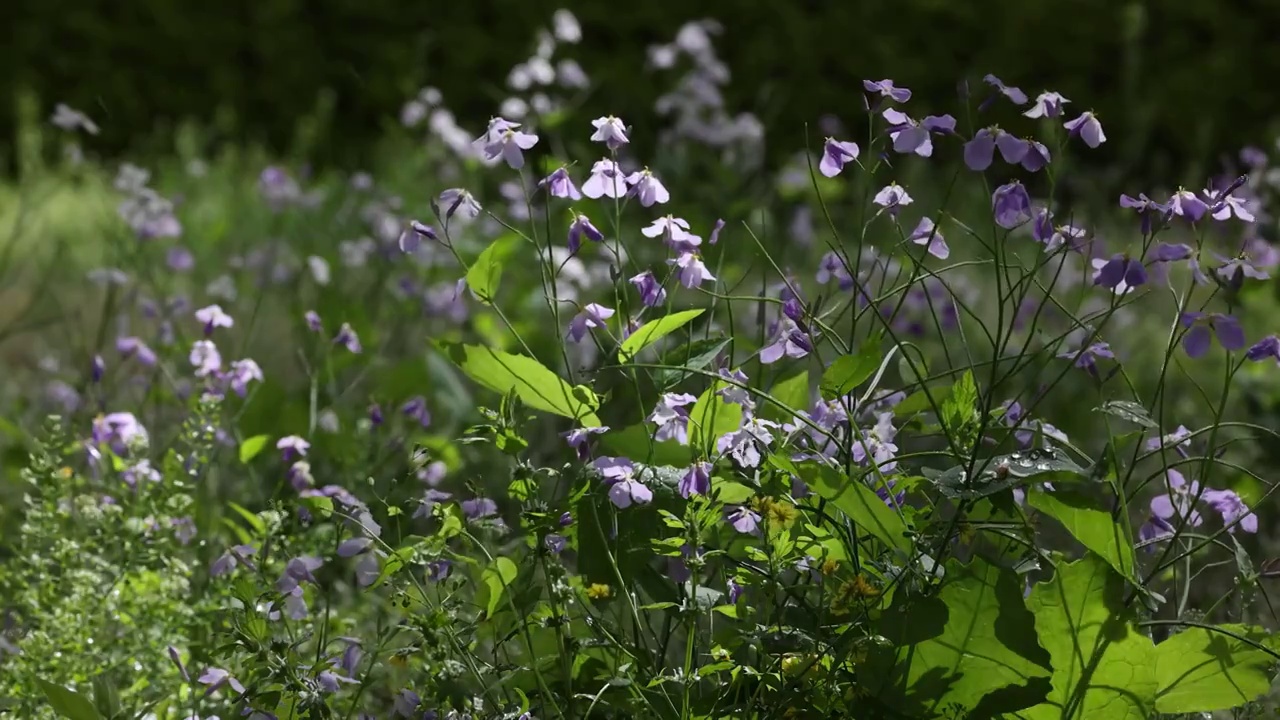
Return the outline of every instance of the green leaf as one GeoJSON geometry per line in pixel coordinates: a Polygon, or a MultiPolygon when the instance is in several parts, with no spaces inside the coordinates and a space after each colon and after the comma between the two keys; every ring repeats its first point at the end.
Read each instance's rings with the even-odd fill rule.
{"type": "Polygon", "coordinates": [[[673,313],[661,318],[647,322],[630,335],[622,344],[619,350],[619,357],[624,362],[630,361],[642,350],[701,315],[705,310],[697,309],[673,313]]]}
{"type": "Polygon", "coordinates": [[[1098,507],[1097,503],[1079,494],[1063,490],[1057,490],[1051,493],[1034,490],[1028,493],[1027,501],[1030,506],[1057,520],[1085,547],[1102,558],[1125,578],[1134,578],[1135,561],[1132,540],[1127,522],[1117,522],[1108,510],[1098,507]]]}
{"type": "Polygon", "coordinates": [[[1156,646],[1155,665],[1159,688],[1154,707],[1160,713],[1196,713],[1230,709],[1255,700],[1270,690],[1274,657],[1240,638],[1245,638],[1265,647],[1276,645],[1275,637],[1263,629],[1239,625],[1225,625],[1218,628],[1240,637],[1235,637],[1202,627],[1189,627],[1156,646]]]}
{"type": "Polygon", "coordinates": [[[101,716],[112,720],[122,713],[120,694],[114,683],[104,674],[99,674],[92,679],[93,699],[95,707],[101,716]]]}
{"type": "Polygon", "coordinates": [[[1040,642],[1049,653],[1052,669],[1051,690],[1045,703],[1018,714],[1029,720],[1061,720],[1071,707],[1069,717],[1090,720],[1146,720],[1151,716],[1159,684],[1156,676],[1154,644],[1136,629],[1134,608],[1125,604],[1125,581],[1102,559],[1092,554],[1071,564],[1059,564],[1054,579],[1035,585],[1028,600],[1040,642]]]}
{"type": "Polygon", "coordinates": [[[714,448],[716,440],[725,434],[739,429],[742,425],[743,411],[740,405],[728,403],[720,396],[719,391],[727,386],[721,381],[715,381],[696,402],[689,416],[689,445],[697,452],[704,452],[714,448]]]}
{"type": "Polygon", "coordinates": [[[439,346],[443,353],[477,383],[503,395],[513,391],[528,407],[577,420],[583,427],[598,427],[600,422],[595,413],[599,406],[599,400],[592,391],[584,386],[571,386],[557,375],[537,361],[526,356],[498,351],[488,347],[440,341],[439,346]]]}
{"type": "Polygon", "coordinates": [[[860,478],[850,478],[832,468],[811,463],[802,463],[795,466],[797,473],[809,486],[811,490],[829,501],[851,519],[860,530],[874,536],[888,547],[910,552],[912,548],[911,540],[906,535],[906,525],[898,512],[886,505],[871,487],[867,486],[860,478]]]}
{"type": "Polygon", "coordinates": [[[520,241],[520,236],[509,233],[498,238],[484,250],[468,270],[465,277],[466,283],[478,300],[483,304],[490,305],[497,291],[505,263],[509,256],[513,254],[520,241]]]}
{"type": "Polygon", "coordinates": [[[486,617],[492,617],[503,599],[508,588],[518,576],[518,568],[514,561],[506,557],[498,557],[482,572],[481,581],[483,589],[481,594],[486,596],[481,602],[486,607],[486,617]]]}
{"type": "Polygon", "coordinates": [[[239,449],[239,461],[243,464],[247,464],[265,449],[271,438],[270,435],[263,434],[250,437],[241,442],[239,449]]]}
{"type": "Polygon", "coordinates": [[[228,506],[245,520],[255,531],[259,537],[265,536],[267,532],[266,524],[263,521],[257,514],[251,512],[242,506],[234,502],[228,502],[228,506]]]}
{"type": "Polygon", "coordinates": [[[823,374],[820,386],[820,392],[825,399],[832,400],[846,395],[852,392],[860,385],[868,380],[878,370],[881,360],[881,354],[877,343],[867,343],[855,354],[850,354],[839,357],[829,366],[823,374]]]}
{"type": "Polygon", "coordinates": [[[1073,478],[1082,479],[1088,475],[1088,470],[1075,463],[1062,451],[1055,449],[1032,449],[991,458],[986,464],[986,469],[970,481],[963,466],[955,466],[931,478],[940,492],[949,497],[960,499],[979,499],[1015,487],[1027,485],[1030,480],[1047,481],[1054,479],[1067,480],[1073,478]]]}
{"type": "Polygon", "coordinates": [[[790,409],[784,409],[771,402],[766,403],[762,406],[761,415],[766,418],[782,421],[792,421],[795,412],[806,411],[810,405],[810,398],[809,375],[806,370],[798,374],[775,383],[769,392],[772,397],[790,409]]]}
{"type": "Polygon", "coordinates": [[[1155,429],[1159,427],[1143,406],[1136,402],[1119,400],[1106,401],[1094,411],[1106,413],[1148,428],[1155,429]]]}
{"type": "Polygon", "coordinates": [[[654,376],[655,384],[664,389],[676,384],[684,379],[689,374],[684,370],[701,370],[709,366],[732,340],[726,336],[693,341],[665,353],[661,359],[661,364],[678,367],[682,369],[655,370],[654,376]]]}
{"type": "Polygon", "coordinates": [[[82,695],[66,688],[38,678],[38,683],[53,710],[60,716],[69,720],[103,720],[101,716],[91,701],[82,695]]]}
{"type": "Polygon", "coordinates": [[[1015,574],[976,558],[967,567],[954,562],[947,567],[946,579],[936,597],[903,596],[882,614],[878,633],[888,640],[890,647],[872,656],[870,664],[873,694],[897,706],[900,711],[913,717],[935,717],[944,710],[954,716],[957,708],[971,713],[985,698],[1007,687],[1031,698],[1011,707],[1008,698],[1003,704],[1006,711],[1023,709],[1043,699],[1049,688],[1049,656],[1036,642],[1034,618],[1024,605],[1021,581],[1015,574]]]}
{"type": "Polygon", "coordinates": [[[755,489],[738,482],[725,479],[715,475],[711,480],[711,495],[723,504],[741,504],[746,502],[755,495],[755,489]]]}

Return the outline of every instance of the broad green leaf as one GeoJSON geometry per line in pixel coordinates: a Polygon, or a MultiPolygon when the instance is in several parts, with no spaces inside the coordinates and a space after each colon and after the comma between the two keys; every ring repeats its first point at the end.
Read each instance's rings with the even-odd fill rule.
{"type": "Polygon", "coordinates": [[[1091,554],[1071,564],[1059,564],[1054,579],[1035,585],[1028,600],[1039,641],[1049,653],[1052,669],[1051,690],[1045,702],[1018,714],[1029,720],[1059,720],[1067,716],[1084,720],[1149,720],[1159,685],[1156,674],[1154,645],[1135,626],[1135,609],[1125,604],[1125,582],[1103,559],[1091,554]]]}
{"type": "Polygon", "coordinates": [[[688,445],[682,445],[675,441],[653,441],[650,427],[639,423],[619,430],[610,430],[601,436],[600,444],[608,455],[624,457],[654,465],[663,465],[686,467],[693,462],[693,448],[688,445]]]}
{"type": "Polygon", "coordinates": [[[38,683],[50,706],[58,715],[69,720],[102,720],[102,717],[89,699],[80,694],[59,685],[39,679],[38,683]]]}
{"type": "Polygon", "coordinates": [[[1089,471],[1073,461],[1062,451],[1055,449],[1032,449],[991,458],[986,464],[986,469],[970,481],[963,466],[955,466],[933,477],[933,482],[940,492],[949,497],[961,499],[976,499],[989,496],[1004,490],[1025,485],[1034,477],[1038,481],[1084,479],[1089,471]]]}
{"type": "MultiPolygon", "coordinates": [[[[798,374],[775,383],[769,392],[770,396],[794,411],[807,411],[810,405],[810,398],[809,375],[806,370],[798,374]]],[[[774,420],[790,422],[793,418],[793,413],[778,406],[771,402],[767,402],[762,405],[761,416],[774,420]]]]}
{"type": "Polygon", "coordinates": [[[506,557],[497,557],[490,566],[483,571],[481,578],[483,589],[483,594],[487,596],[484,602],[487,617],[492,617],[505,596],[507,589],[518,576],[518,568],[514,561],[506,557]]]}
{"type": "Polygon", "coordinates": [[[1158,712],[1171,714],[1209,712],[1234,708],[1255,700],[1270,690],[1274,658],[1266,652],[1239,638],[1245,638],[1265,647],[1274,647],[1278,644],[1274,636],[1262,629],[1238,625],[1224,625],[1219,628],[1238,637],[1199,627],[1189,627],[1156,646],[1155,665],[1159,688],[1154,707],[1158,712]]]}
{"type": "Polygon", "coordinates": [[[440,341],[439,346],[443,353],[477,383],[503,395],[513,391],[524,403],[532,408],[575,419],[584,427],[596,427],[601,424],[595,413],[599,406],[599,400],[591,390],[584,386],[571,386],[557,375],[537,361],[526,356],[501,352],[488,347],[440,341]]]}
{"type": "Polygon", "coordinates": [[[499,237],[484,250],[468,270],[465,277],[466,283],[476,298],[482,303],[487,305],[491,304],[499,285],[506,260],[514,253],[520,241],[520,237],[510,233],[499,237]]]}
{"type": "Polygon", "coordinates": [[[621,345],[619,351],[619,357],[624,362],[631,360],[642,350],[701,315],[704,311],[699,309],[673,313],[661,318],[647,322],[630,335],[621,345]]]}
{"type": "Polygon", "coordinates": [[[711,478],[711,494],[721,502],[727,504],[743,504],[756,494],[754,489],[744,484],[717,476],[711,478]]]}
{"type": "Polygon", "coordinates": [[[882,358],[878,345],[874,343],[867,343],[855,354],[850,354],[839,357],[824,371],[820,386],[821,396],[828,400],[844,396],[852,392],[860,385],[868,380],[878,369],[882,358]]]}
{"type": "Polygon", "coordinates": [[[1155,429],[1159,427],[1142,405],[1136,402],[1120,400],[1106,401],[1094,411],[1102,412],[1148,428],[1155,429]]]}
{"type": "Polygon", "coordinates": [[[717,380],[699,398],[690,412],[688,430],[690,446],[698,452],[714,449],[716,440],[725,434],[738,430],[742,426],[743,413],[741,405],[726,402],[718,392],[727,385],[717,380]]]}
{"type": "Polygon", "coordinates": [[[93,701],[96,709],[101,716],[112,720],[122,713],[121,703],[119,690],[106,674],[99,674],[92,679],[91,683],[93,690],[93,701]]]}
{"type": "Polygon", "coordinates": [[[272,436],[263,434],[248,438],[241,442],[238,453],[239,457],[239,461],[243,464],[247,464],[265,449],[272,436]]]}
{"type": "Polygon", "coordinates": [[[1032,507],[1057,520],[1085,547],[1102,558],[1125,578],[1133,578],[1135,563],[1132,539],[1129,534],[1128,523],[1116,521],[1109,512],[1084,496],[1064,490],[1057,490],[1051,493],[1034,490],[1028,493],[1027,501],[1032,507]]]}
{"type": "Polygon", "coordinates": [[[266,524],[263,521],[257,514],[251,512],[242,506],[234,502],[228,502],[228,506],[245,520],[255,531],[259,537],[265,536],[267,532],[266,524]]]}
{"type": "Polygon", "coordinates": [[[795,466],[799,475],[809,486],[812,491],[829,501],[851,519],[861,532],[869,533],[889,547],[911,552],[912,546],[910,539],[905,536],[906,526],[898,512],[885,504],[872,488],[867,486],[860,478],[851,478],[832,468],[811,463],[802,463],[795,466]]]}
{"type": "Polygon", "coordinates": [[[873,656],[870,666],[873,693],[912,717],[934,717],[944,711],[957,718],[956,709],[972,712],[986,697],[1006,688],[1031,698],[1019,704],[1003,703],[1005,711],[1022,709],[1042,700],[1049,687],[1049,656],[1037,643],[1033,617],[1024,605],[1022,583],[1015,574],[976,558],[967,566],[949,563],[945,580],[936,597],[903,596],[882,614],[878,633],[889,640],[889,647],[873,656]]]}

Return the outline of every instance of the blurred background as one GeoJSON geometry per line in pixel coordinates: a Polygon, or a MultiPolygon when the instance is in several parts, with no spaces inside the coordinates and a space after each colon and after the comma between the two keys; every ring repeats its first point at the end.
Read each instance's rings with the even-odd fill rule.
{"type": "Polygon", "coordinates": [[[0,156],[9,175],[18,170],[24,120],[43,120],[55,102],[64,102],[93,116],[103,129],[94,150],[109,156],[142,156],[168,151],[180,123],[194,121],[205,131],[205,142],[259,143],[273,153],[322,167],[361,168],[409,98],[425,85],[438,87],[463,127],[479,128],[509,93],[504,84],[512,67],[530,56],[533,33],[560,7],[571,9],[581,23],[583,41],[568,52],[594,80],[588,105],[628,118],[647,116],[665,86],[642,63],[647,47],[668,40],[688,20],[714,16],[724,25],[717,51],[733,75],[724,97],[732,112],[754,112],[766,126],[775,165],[801,143],[804,126],[831,112],[847,120],[861,113],[859,80],[891,76],[927,103],[954,102],[961,73],[977,78],[989,71],[1033,94],[1051,88],[1097,111],[1113,144],[1106,158],[1105,180],[1189,184],[1220,168],[1223,155],[1268,139],[1280,106],[1272,81],[1280,72],[1280,49],[1274,42],[1280,3],[1258,0],[1218,3],[1073,0],[1069,3],[920,0],[869,2],[738,0],[730,4],[686,0],[615,4],[582,0],[467,2],[373,0],[227,0],[213,4],[162,0],[11,0],[0,13],[0,23],[13,31],[0,52],[0,156]]]}

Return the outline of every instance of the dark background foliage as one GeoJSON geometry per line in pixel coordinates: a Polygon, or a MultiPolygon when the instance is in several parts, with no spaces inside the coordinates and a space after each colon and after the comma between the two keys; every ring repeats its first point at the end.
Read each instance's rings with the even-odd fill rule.
{"type": "Polygon", "coordinates": [[[643,68],[646,46],[670,40],[682,21],[713,16],[726,26],[717,48],[735,76],[729,98],[732,109],[758,111],[774,136],[796,136],[826,112],[850,119],[861,113],[858,80],[888,76],[915,90],[922,106],[954,107],[958,76],[966,70],[973,81],[990,71],[1032,93],[1052,88],[1077,101],[1072,110],[1096,109],[1114,145],[1109,161],[1117,174],[1169,181],[1170,169],[1215,170],[1223,153],[1263,140],[1280,103],[1271,86],[1280,70],[1273,29],[1280,26],[1280,4],[1269,0],[1122,2],[1107,0],[1036,2],[928,0],[735,0],[730,3],[684,0],[614,3],[597,0],[218,0],[12,0],[0,14],[12,36],[0,55],[0,148],[13,144],[17,91],[34,91],[44,109],[61,100],[91,113],[104,127],[97,149],[113,154],[165,147],[174,122],[191,118],[208,125],[219,139],[260,141],[288,153],[298,118],[331,101],[332,117],[310,160],[356,166],[407,97],[425,83],[438,86],[461,120],[477,128],[499,105],[508,68],[527,57],[535,30],[560,6],[571,8],[583,24],[585,42],[573,51],[598,85],[591,109],[637,119],[647,116],[663,81],[643,68]]]}

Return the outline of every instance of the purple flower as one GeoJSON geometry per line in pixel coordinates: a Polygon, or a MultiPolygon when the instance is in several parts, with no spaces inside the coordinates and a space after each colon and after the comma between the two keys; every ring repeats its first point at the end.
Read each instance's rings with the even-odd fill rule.
{"type": "Polygon", "coordinates": [[[548,551],[555,555],[560,555],[566,547],[568,539],[564,536],[559,534],[547,534],[544,538],[544,544],[548,551]]]}
{"type": "Polygon", "coordinates": [[[1174,215],[1184,217],[1193,222],[1200,221],[1209,210],[1208,205],[1192,192],[1181,188],[1170,197],[1169,206],[1174,215]]]}
{"type": "Polygon", "coordinates": [[[1189,484],[1180,472],[1171,468],[1166,473],[1168,492],[1153,498],[1150,502],[1150,509],[1153,515],[1167,523],[1176,519],[1197,528],[1204,521],[1193,505],[1196,497],[1200,496],[1200,484],[1192,480],[1189,484]]]}
{"type": "Polygon", "coordinates": [[[423,396],[414,396],[405,402],[401,407],[401,413],[410,419],[418,423],[421,427],[426,428],[431,425],[432,417],[427,405],[426,400],[423,396]]]}
{"type": "Polygon", "coordinates": [[[549,194],[553,197],[576,200],[582,199],[582,195],[570,177],[567,168],[562,166],[539,182],[539,187],[546,187],[549,194]]]}
{"type": "Polygon", "coordinates": [[[209,572],[212,577],[219,577],[234,570],[240,563],[251,569],[255,568],[250,559],[258,551],[254,546],[246,544],[233,546],[211,564],[209,572]]]}
{"type": "Polygon", "coordinates": [[[877,93],[883,97],[887,97],[897,102],[903,103],[908,102],[912,95],[910,89],[895,87],[894,82],[889,79],[884,79],[879,81],[865,80],[863,82],[864,89],[870,93],[877,93]]]}
{"type": "Polygon", "coordinates": [[[1059,93],[1051,91],[1044,91],[1037,96],[1032,107],[1022,114],[1029,118],[1055,118],[1061,115],[1063,110],[1063,105],[1068,104],[1070,101],[1059,93]]]}
{"type": "Polygon", "coordinates": [[[1221,515],[1224,524],[1229,532],[1234,533],[1237,526],[1249,533],[1256,533],[1258,529],[1258,522],[1256,517],[1238,494],[1230,490],[1215,490],[1209,489],[1203,495],[1203,500],[1217,512],[1221,515]]]}
{"type": "Polygon", "coordinates": [[[491,126],[491,132],[476,141],[483,144],[483,154],[486,160],[492,161],[502,158],[511,169],[521,169],[524,165],[523,151],[532,149],[538,141],[537,136],[519,130],[519,123],[508,123],[500,132],[494,133],[491,126]]]}
{"type": "Polygon", "coordinates": [[[1017,105],[1022,105],[1027,103],[1028,99],[1025,93],[1020,89],[1016,87],[1006,85],[1001,79],[992,74],[988,74],[982,79],[988,84],[992,86],[1001,94],[1017,105]]]}
{"type": "Polygon", "coordinates": [[[166,256],[166,263],[169,268],[176,272],[187,272],[193,269],[195,264],[195,260],[194,256],[188,249],[181,247],[173,247],[168,252],[166,256]]]}
{"type": "Polygon", "coordinates": [[[718,242],[719,236],[726,224],[724,219],[717,219],[710,234],[708,241],[710,245],[714,245],[718,242]]]}
{"type": "Polygon", "coordinates": [[[469,520],[473,521],[495,516],[498,514],[498,507],[495,501],[491,499],[483,497],[478,497],[473,499],[465,500],[460,503],[460,507],[465,517],[469,520]]]}
{"type": "Polygon", "coordinates": [[[1126,294],[1129,290],[1147,283],[1147,271],[1140,261],[1132,258],[1125,254],[1116,254],[1109,260],[1096,259],[1092,261],[1097,271],[1094,276],[1093,284],[1111,289],[1118,294],[1126,294]]]}
{"type": "Polygon", "coordinates": [[[90,373],[91,381],[95,383],[100,382],[105,373],[106,369],[105,360],[99,355],[95,354],[91,362],[90,373]]]}
{"type": "Polygon", "coordinates": [[[710,491],[710,478],[711,464],[707,462],[695,462],[683,476],[678,487],[681,496],[687,499],[694,495],[707,495],[710,491]]]}
{"type": "Polygon", "coordinates": [[[416,253],[424,240],[437,241],[438,237],[435,229],[416,220],[412,220],[408,229],[403,230],[398,239],[398,245],[400,250],[405,253],[416,253]]]}
{"type": "Polygon", "coordinates": [[[665,187],[649,169],[645,168],[626,177],[625,181],[629,187],[628,196],[637,197],[642,207],[649,207],[655,204],[662,204],[668,202],[670,198],[669,193],[665,187]]]}
{"type": "Polygon", "coordinates": [[[584,461],[590,459],[589,441],[591,436],[606,432],[610,429],[608,426],[584,428],[578,428],[561,434],[565,437],[568,445],[574,449],[579,460],[584,461]]]}
{"type": "Polygon", "coordinates": [[[661,397],[652,414],[648,417],[649,421],[655,423],[657,427],[653,435],[654,440],[661,441],[674,440],[682,445],[688,445],[688,423],[689,411],[686,407],[697,402],[695,395],[668,393],[661,397]]]}
{"type": "Polygon", "coordinates": [[[349,323],[343,323],[340,328],[338,334],[333,338],[333,343],[344,346],[350,352],[358,354],[362,352],[362,347],[358,336],[349,323]]]}
{"type": "Polygon", "coordinates": [[[652,501],[653,496],[650,489],[634,477],[626,477],[611,484],[608,491],[609,500],[619,509],[625,509],[633,505],[645,505],[652,501]]]}
{"type": "Polygon", "coordinates": [[[914,153],[921,157],[931,157],[933,148],[932,133],[947,134],[954,132],[955,120],[950,115],[934,116],[927,116],[922,122],[918,122],[906,114],[894,108],[886,108],[882,114],[889,126],[889,135],[895,151],[899,153],[914,153]]]}
{"type": "Polygon", "coordinates": [[[1269,279],[1270,275],[1266,270],[1258,268],[1251,257],[1246,253],[1230,259],[1215,254],[1218,260],[1225,263],[1214,271],[1216,275],[1232,287],[1237,289],[1242,285],[1245,278],[1261,280],[1269,279]]]}
{"type": "Polygon", "coordinates": [[[642,304],[647,307],[655,307],[661,305],[665,300],[667,295],[666,291],[658,281],[651,271],[647,270],[629,279],[629,282],[634,285],[641,296],[642,304]]]}
{"type": "Polygon", "coordinates": [[[342,558],[350,558],[365,552],[373,543],[372,539],[365,537],[354,537],[341,542],[336,549],[336,554],[342,558]]]}
{"type": "Polygon", "coordinates": [[[781,360],[784,356],[796,359],[803,358],[812,351],[812,342],[808,335],[790,318],[784,318],[778,323],[774,341],[760,351],[760,359],[763,364],[771,364],[781,360]]]}
{"type": "Polygon", "coordinates": [[[689,232],[689,223],[682,218],[668,215],[657,219],[641,230],[642,235],[652,238],[663,236],[663,242],[679,251],[690,252],[701,244],[701,238],[689,232]]]}
{"type": "Polygon", "coordinates": [[[567,245],[570,253],[575,253],[580,249],[582,236],[596,242],[603,241],[604,236],[591,222],[586,215],[575,213],[574,218],[569,228],[567,239],[567,245]]]}
{"type": "Polygon", "coordinates": [[[417,694],[410,690],[404,689],[397,694],[393,702],[393,706],[396,713],[407,720],[424,720],[418,712],[421,705],[421,699],[417,694]]]}
{"type": "Polygon", "coordinates": [[[92,429],[92,437],[94,442],[98,444],[108,444],[119,454],[127,454],[130,447],[137,445],[146,445],[150,439],[146,430],[132,413],[124,412],[117,412],[94,418],[92,429]]]}
{"type": "Polygon", "coordinates": [[[937,258],[945,260],[949,257],[949,248],[941,231],[929,217],[923,217],[908,238],[908,240],[918,245],[927,245],[927,252],[937,258]]]}
{"type": "Polygon", "coordinates": [[[761,450],[766,449],[775,441],[771,430],[780,427],[777,423],[759,418],[752,418],[745,422],[743,426],[737,430],[726,434],[717,439],[716,448],[718,453],[730,455],[742,468],[751,468],[758,467],[762,458],[761,450]]]}
{"type": "Polygon", "coordinates": [[[1092,111],[1086,111],[1076,118],[1063,124],[1072,137],[1079,137],[1091,148],[1095,149],[1105,142],[1106,138],[1100,122],[1092,111]]]}
{"type": "Polygon", "coordinates": [[[825,285],[833,279],[837,280],[840,289],[845,290],[852,288],[854,284],[853,279],[843,260],[838,253],[831,251],[824,254],[820,261],[819,268],[815,277],[817,282],[825,285]]]}
{"type": "Polygon", "coordinates": [[[293,435],[280,438],[276,444],[277,449],[282,451],[282,457],[285,462],[290,462],[298,458],[305,457],[310,446],[309,442],[299,436],[293,435]]]}
{"type": "Polygon", "coordinates": [[[1280,338],[1274,335],[1270,335],[1260,340],[1248,349],[1246,353],[1246,358],[1251,361],[1258,362],[1270,358],[1280,364],[1280,338]]]}
{"type": "Polygon", "coordinates": [[[761,521],[761,516],[745,505],[725,508],[725,521],[739,533],[753,535],[758,535],[761,521]]]}
{"type": "Polygon", "coordinates": [[[314,332],[321,332],[323,327],[321,317],[314,311],[308,310],[304,315],[304,320],[308,327],[308,329],[314,332]]]}
{"type": "Polygon", "coordinates": [[[1029,138],[1027,141],[1027,151],[1020,163],[1023,168],[1029,172],[1037,172],[1047,166],[1051,161],[1051,156],[1047,147],[1041,142],[1029,138]]]}
{"type": "Polygon", "coordinates": [[[189,355],[189,360],[195,369],[195,376],[200,377],[205,377],[218,372],[221,367],[222,361],[219,351],[211,340],[200,340],[193,343],[192,349],[189,355]]]}
{"type": "Polygon", "coordinates": [[[626,193],[626,184],[622,173],[617,163],[610,159],[604,158],[594,163],[588,179],[582,186],[582,192],[587,198],[596,199],[603,197],[620,198],[626,193]]]}
{"type": "Polygon", "coordinates": [[[207,686],[206,695],[212,693],[225,686],[229,686],[238,696],[245,693],[245,687],[225,669],[210,667],[196,680],[200,683],[207,686]]]}
{"type": "Polygon", "coordinates": [[[673,260],[666,261],[678,267],[678,279],[681,285],[689,289],[698,288],[703,282],[716,280],[715,276],[711,275],[698,254],[694,252],[682,252],[673,260]]]}
{"type": "Polygon", "coordinates": [[[745,587],[737,582],[735,578],[730,578],[727,583],[727,597],[729,604],[736,604],[741,597],[745,590],[745,587]]]}
{"type": "Polygon", "coordinates": [[[820,172],[827,177],[834,177],[842,171],[847,162],[858,159],[859,153],[859,148],[855,143],[838,141],[833,138],[827,137],[824,143],[823,153],[819,165],[820,172]]]}
{"type": "Polygon", "coordinates": [[[907,193],[906,189],[892,182],[883,188],[875,195],[873,202],[885,209],[892,215],[896,215],[900,207],[913,203],[913,198],[907,193]]]}
{"type": "Polygon", "coordinates": [[[613,116],[604,116],[591,121],[595,131],[589,139],[594,142],[603,142],[612,151],[616,151],[622,146],[629,143],[624,123],[621,119],[613,116]]]}
{"type": "Polygon", "coordinates": [[[1030,196],[1024,186],[1020,182],[1014,181],[996,188],[992,196],[992,209],[996,224],[1005,229],[1013,229],[1028,221],[1032,218],[1032,212],[1030,196]]]}
{"type": "Polygon", "coordinates": [[[1230,315],[1217,313],[1183,312],[1180,317],[1181,324],[1189,330],[1183,338],[1183,346],[1188,356],[1194,359],[1201,357],[1209,351],[1213,336],[1217,338],[1220,345],[1228,351],[1241,350],[1246,344],[1243,331],[1237,319],[1230,315]]]}
{"type": "Polygon", "coordinates": [[[1056,357],[1066,359],[1072,359],[1075,367],[1085,370],[1096,377],[1098,373],[1096,362],[1099,358],[1115,360],[1115,356],[1106,342],[1097,342],[1078,350],[1072,350],[1061,353],[1056,357]]]}
{"type": "Polygon", "coordinates": [[[196,311],[195,316],[196,320],[202,324],[204,328],[204,332],[206,336],[211,336],[217,327],[231,328],[234,324],[232,317],[225,313],[219,305],[214,304],[196,311]]]}
{"type": "Polygon", "coordinates": [[[446,208],[445,215],[446,220],[452,218],[457,212],[461,211],[461,216],[468,219],[475,219],[480,213],[483,208],[470,192],[461,188],[449,188],[440,193],[439,203],[446,208]]]}
{"type": "Polygon", "coordinates": [[[146,367],[153,367],[157,361],[157,356],[153,350],[139,338],[130,336],[117,338],[116,343],[117,352],[126,358],[135,358],[142,365],[146,367]]]}
{"type": "Polygon", "coordinates": [[[1146,235],[1151,233],[1153,226],[1152,220],[1153,216],[1161,218],[1172,213],[1172,209],[1170,203],[1159,203],[1150,199],[1144,194],[1140,193],[1136,199],[1126,194],[1120,196],[1119,204],[1123,208],[1136,210],[1140,216],[1142,224],[1142,233],[1146,235]]]}
{"type": "Polygon", "coordinates": [[[1208,200],[1212,210],[1212,216],[1215,220],[1222,221],[1228,220],[1233,216],[1246,223],[1253,223],[1256,219],[1255,215],[1249,210],[1244,200],[1229,194],[1221,197],[1218,191],[1206,189],[1203,193],[1208,200]]]}
{"type": "Polygon", "coordinates": [[[1006,163],[1014,165],[1022,163],[1031,149],[1031,145],[1028,141],[1017,138],[997,127],[979,129],[973,139],[964,144],[964,162],[972,171],[985,171],[992,163],[995,152],[998,148],[1006,163]]]}
{"type": "Polygon", "coordinates": [[[1150,438],[1145,445],[1146,449],[1153,452],[1164,448],[1173,447],[1178,454],[1185,458],[1189,456],[1187,450],[1190,446],[1190,439],[1191,431],[1180,424],[1175,431],[1157,438],[1150,438]]]}
{"type": "Polygon", "coordinates": [[[241,397],[246,397],[249,382],[256,381],[261,383],[264,379],[263,372],[255,361],[251,359],[242,359],[232,362],[227,377],[230,386],[234,392],[241,397]]]}
{"type": "Polygon", "coordinates": [[[568,339],[576,343],[580,342],[589,330],[606,327],[606,321],[615,314],[615,310],[592,303],[585,306],[570,322],[567,334],[568,339]]]}

